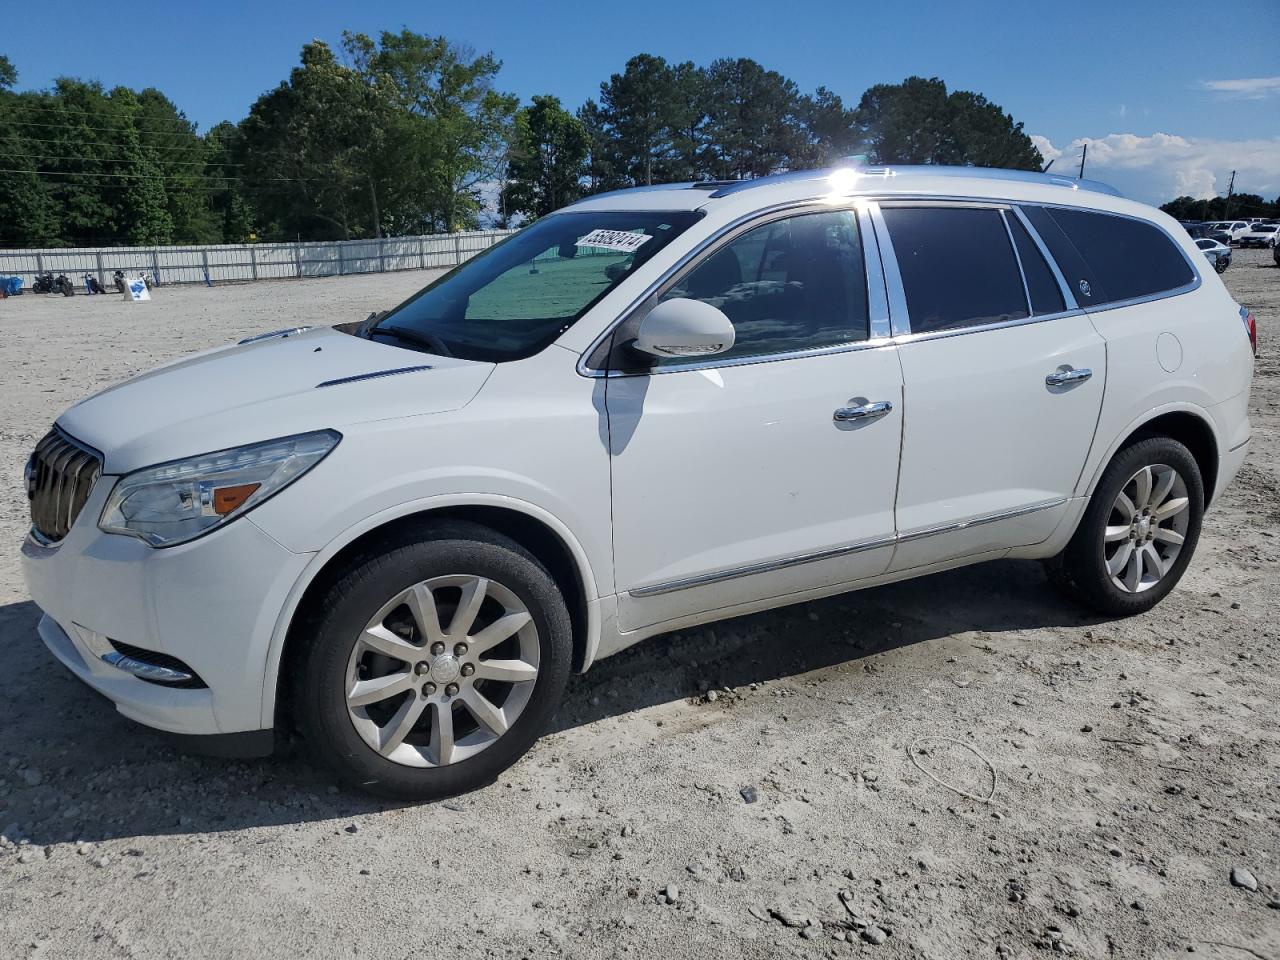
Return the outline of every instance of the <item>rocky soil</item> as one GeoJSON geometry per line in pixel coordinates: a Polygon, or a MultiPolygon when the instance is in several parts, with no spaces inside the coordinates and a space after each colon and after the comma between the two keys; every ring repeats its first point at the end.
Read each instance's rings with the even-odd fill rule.
{"type": "Polygon", "coordinates": [[[297,755],[250,763],[183,757],[69,677],[40,646],[15,557],[27,523],[19,469],[30,448],[61,409],[94,389],[184,352],[297,322],[337,323],[389,305],[422,283],[422,274],[157,290],[152,304],[26,296],[0,304],[0,572],[0,958],[331,957],[958,957],[1280,958],[1280,365],[1280,271],[1262,251],[1241,251],[1224,279],[1259,318],[1262,351],[1254,387],[1252,457],[1208,519],[1196,558],[1182,584],[1154,613],[1121,622],[1092,619],[1057,598],[1034,562],[999,562],[654,639],[576,678],[554,731],[495,785],[449,803],[396,807],[339,792],[297,755]]]}

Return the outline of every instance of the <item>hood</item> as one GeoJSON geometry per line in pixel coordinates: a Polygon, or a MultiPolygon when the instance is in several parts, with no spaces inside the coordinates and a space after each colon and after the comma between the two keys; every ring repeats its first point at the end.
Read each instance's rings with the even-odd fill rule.
{"type": "Polygon", "coordinates": [[[68,434],[104,453],[104,473],[121,474],[152,464],[304,432],[370,421],[444,412],[461,408],[475,396],[495,365],[433,355],[361,339],[326,327],[266,337],[199,353],[168,364],[107,389],[71,407],[56,422],[68,434]]]}

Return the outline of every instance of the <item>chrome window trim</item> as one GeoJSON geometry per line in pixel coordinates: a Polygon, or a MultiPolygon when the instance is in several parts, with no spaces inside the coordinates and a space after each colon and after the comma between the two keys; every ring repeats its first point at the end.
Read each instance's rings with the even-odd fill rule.
{"type": "Polygon", "coordinates": [[[868,295],[869,330],[871,340],[887,338],[892,336],[891,312],[888,297],[888,290],[871,213],[867,205],[859,204],[856,208],[864,256],[864,271],[867,279],[868,295]]]}
{"type": "Polygon", "coordinates": [[[1021,277],[1027,308],[1028,317],[1033,316],[1035,312],[1032,303],[1025,269],[1008,221],[1009,213],[1007,209],[1001,209],[1001,218],[1021,277]]]}
{"type": "Polygon", "coordinates": [[[1079,309],[1079,305],[1063,273],[1041,237],[1019,206],[1014,204],[1011,209],[1036,246],[1052,273],[1057,283],[1067,309],[1063,312],[1073,312],[1079,309]]]}
{"type": "Polygon", "coordinates": [[[906,335],[910,333],[909,317],[902,280],[894,247],[881,211],[881,207],[879,201],[868,204],[868,210],[875,227],[877,246],[884,273],[888,297],[892,331],[895,338],[906,335]]]}
{"type": "Polygon", "coordinates": [[[918,333],[909,333],[893,338],[893,343],[900,345],[1004,329],[1042,323],[1075,316],[1085,315],[1086,311],[1082,309],[1072,309],[1049,314],[1037,314],[1029,317],[978,325],[918,333]]]}
{"type": "MultiPolygon", "coordinates": [[[[707,255],[751,229],[792,216],[816,213],[845,211],[856,214],[862,204],[860,197],[850,196],[829,200],[817,199],[793,200],[756,210],[737,218],[714,232],[700,244],[682,256],[618,314],[581,354],[575,369],[579,375],[590,378],[644,376],[775,361],[780,359],[822,355],[889,345],[888,338],[875,339],[875,327],[869,327],[870,339],[807,350],[703,361],[666,367],[656,367],[639,373],[598,369],[588,366],[587,359],[651,298],[670,286],[693,261],[707,255]]],[[[868,239],[860,215],[857,219],[864,252],[864,273],[867,284],[869,314],[873,300],[870,273],[866,266],[868,239]]]]}
{"type": "Polygon", "coordinates": [[[982,515],[962,521],[858,541],[831,549],[776,559],[665,582],[633,588],[626,591],[631,597],[641,599],[764,573],[914,541],[1028,515],[1062,506],[1069,501],[1064,497],[1031,504],[1024,507],[982,515]]]}

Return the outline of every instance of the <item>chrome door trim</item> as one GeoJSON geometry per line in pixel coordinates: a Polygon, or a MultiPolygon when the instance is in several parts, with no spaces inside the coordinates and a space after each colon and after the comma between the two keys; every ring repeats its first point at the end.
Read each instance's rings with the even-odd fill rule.
{"type": "Polygon", "coordinates": [[[959,522],[928,527],[906,532],[860,541],[823,551],[792,556],[718,571],[702,575],[633,588],[626,591],[632,598],[648,598],[695,587],[713,584],[866,551],[892,545],[896,545],[1032,514],[1065,505],[1069,498],[1057,498],[1011,510],[983,515],[959,522]]]}
{"type": "Polygon", "coordinates": [[[1068,502],[1068,498],[1063,497],[1036,503],[1021,508],[982,515],[955,523],[919,528],[899,534],[897,540],[900,544],[930,537],[1027,515],[1062,506],[1068,502]]]}
{"type": "Polygon", "coordinates": [[[1073,309],[1051,314],[1041,314],[1019,319],[972,326],[902,335],[893,339],[892,343],[899,345],[1004,329],[1046,322],[1076,316],[1086,315],[1083,309],[1073,309]]]}
{"type": "Polygon", "coordinates": [[[910,334],[909,316],[903,284],[892,242],[878,202],[867,203],[866,208],[874,225],[876,242],[883,271],[888,299],[892,333],[895,338],[910,334]]]}
{"type": "Polygon", "coordinates": [[[861,541],[827,550],[787,557],[677,580],[629,589],[627,594],[636,598],[645,598],[749,576],[816,562],[893,545],[898,538],[892,535],[861,541]]]}
{"type": "Polygon", "coordinates": [[[1079,304],[1054,258],[1051,254],[1043,240],[1018,205],[1014,204],[1011,209],[1036,246],[1045,262],[1049,267],[1057,283],[1068,312],[1078,310],[1079,304]]]}
{"type": "Polygon", "coordinates": [[[1008,222],[1009,212],[1004,208],[1001,212],[1001,219],[1006,230],[1006,234],[1010,243],[1020,275],[1027,305],[1027,314],[1029,318],[1035,313],[1031,300],[1025,267],[1024,266],[1010,226],[1008,222]]]}
{"type": "Polygon", "coordinates": [[[856,209],[864,256],[864,270],[867,278],[869,325],[870,340],[881,339],[893,336],[887,286],[872,217],[867,205],[857,204],[856,209]]]}

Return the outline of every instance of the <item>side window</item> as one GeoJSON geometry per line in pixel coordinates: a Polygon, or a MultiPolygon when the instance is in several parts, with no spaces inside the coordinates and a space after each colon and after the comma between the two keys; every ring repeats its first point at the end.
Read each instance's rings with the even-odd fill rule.
{"type": "Polygon", "coordinates": [[[1065,303],[1056,279],[1038,248],[1017,216],[1008,211],[1005,216],[1015,243],[1031,302],[1033,314],[1040,315],[1056,313],[1065,310],[1065,303]]]}
{"type": "Polygon", "coordinates": [[[1087,303],[1094,305],[1165,293],[1192,282],[1196,276],[1178,246],[1158,227],[1140,220],[1109,214],[1066,208],[1047,208],[1048,215],[1054,220],[1085,262],[1103,293],[1093,290],[1087,303]]]}
{"type": "MultiPolygon", "coordinates": [[[[799,215],[774,221],[745,232],[698,263],[666,292],[663,298],[686,297],[700,300],[722,309],[735,327],[736,340],[733,349],[717,356],[717,360],[806,350],[860,341],[869,337],[869,319],[862,245],[856,215],[848,210],[799,215]]],[[[658,361],[659,366],[674,366],[686,361],[665,358],[658,361]]]]}
{"type": "Polygon", "coordinates": [[[952,207],[884,207],[883,212],[901,274],[913,333],[955,329],[1029,317],[1026,293],[1000,209],[952,207]]]}

